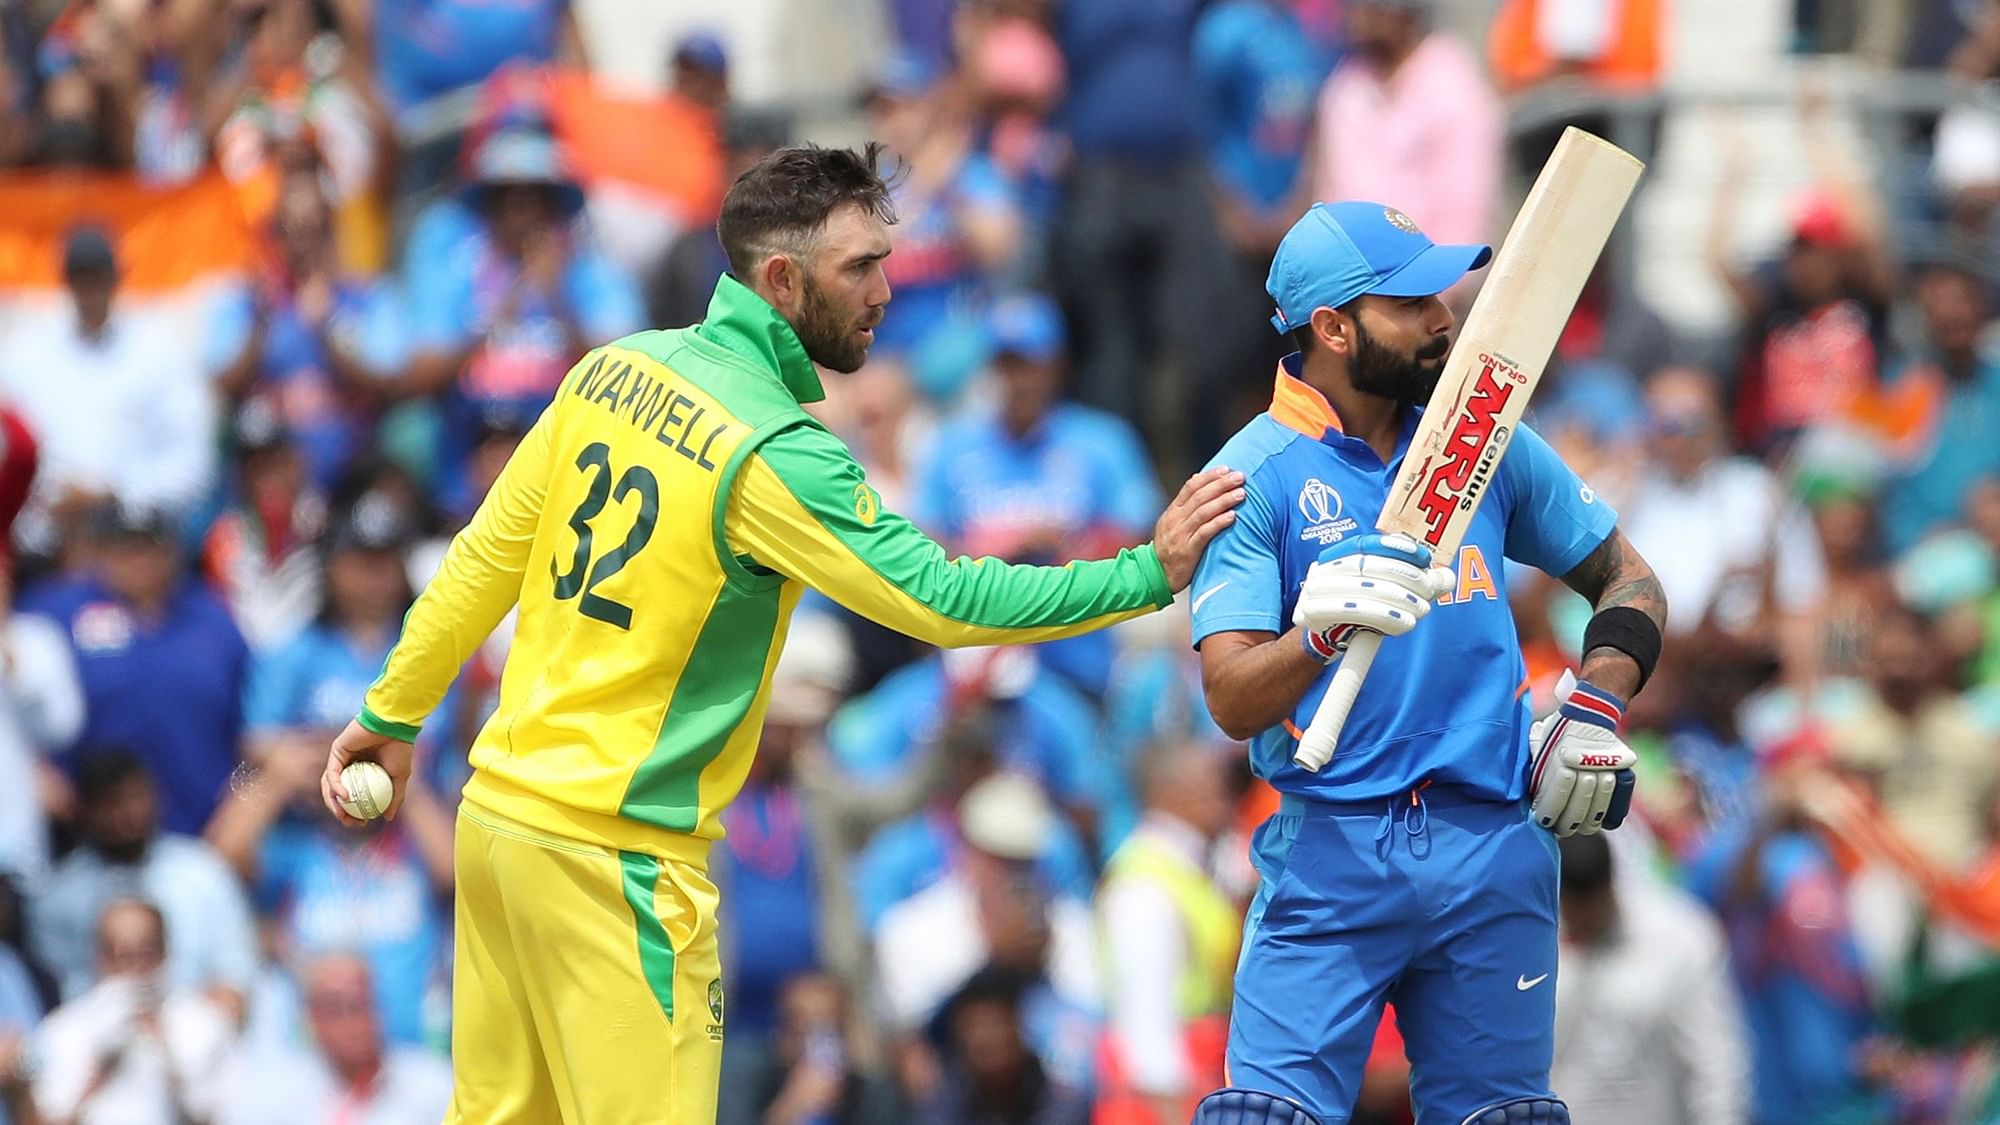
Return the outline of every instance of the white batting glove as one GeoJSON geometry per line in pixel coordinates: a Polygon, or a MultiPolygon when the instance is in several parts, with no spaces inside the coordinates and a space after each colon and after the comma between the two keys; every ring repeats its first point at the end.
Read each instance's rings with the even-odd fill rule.
{"type": "Polygon", "coordinates": [[[1303,642],[1308,652],[1327,664],[1338,658],[1357,631],[1367,629],[1392,637],[1404,635],[1431,609],[1436,597],[1453,587],[1456,579],[1450,568],[1430,566],[1431,551],[1406,536],[1370,534],[1340,541],[1327,548],[1309,569],[1293,612],[1293,623],[1302,629],[1303,642]]]}
{"type": "Polygon", "coordinates": [[[1623,701],[1589,684],[1577,682],[1566,670],[1557,688],[1558,710],[1537,722],[1531,730],[1531,810],[1537,824],[1559,837],[1616,828],[1628,814],[1635,777],[1636,754],[1617,737],[1624,706],[1623,701]]]}

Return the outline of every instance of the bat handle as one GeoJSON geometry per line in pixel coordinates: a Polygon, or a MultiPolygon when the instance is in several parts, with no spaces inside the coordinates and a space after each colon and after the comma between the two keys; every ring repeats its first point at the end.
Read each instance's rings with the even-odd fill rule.
{"type": "Polygon", "coordinates": [[[1370,630],[1362,630],[1355,633],[1334,672],[1333,677],[1308,728],[1301,737],[1293,761],[1302,769],[1316,773],[1332,759],[1341,732],[1379,650],[1383,634],[1370,630]]]}

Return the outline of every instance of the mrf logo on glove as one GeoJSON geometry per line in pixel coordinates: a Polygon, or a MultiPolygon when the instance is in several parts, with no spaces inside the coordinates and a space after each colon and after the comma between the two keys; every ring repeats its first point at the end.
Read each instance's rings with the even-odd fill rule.
{"type": "Polygon", "coordinates": [[[1566,670],[1557,688],[1558,710],[1535,724],[1531,731],[1531,809],[1537,823],[1559,837],[1619,827],[1628,813],[1635,780],[1636,755],[1618,736],[1617,729],[1623,714],[1623,701],[1596,686],[1579,682],[1566,670]]]}

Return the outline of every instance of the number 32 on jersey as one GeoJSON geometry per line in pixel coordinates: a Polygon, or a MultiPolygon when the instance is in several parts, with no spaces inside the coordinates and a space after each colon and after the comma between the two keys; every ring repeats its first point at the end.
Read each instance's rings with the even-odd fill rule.
{"type": "Polygon", "coordinates": [[[577,538],[566,570],[559,559],[551,559],[550,569],[557,601],[577,600],[578,612],[626,631],[631,628],[632,608],[595,592],[597,587],[628,564],[647,544],[653,534],[659,514],[659,485],[654,473],[643,465],[630,465],[621,473],[614,473],[608,444],[596,441],[580,451],[574,465],[590,477],[584,497],[566,522],[577,538]],[[638,501],[636,518],[620,543],[600,555],[594,555],[595,538],[592,524],[610,503],[623,510],[635,495],[638,501]]]}

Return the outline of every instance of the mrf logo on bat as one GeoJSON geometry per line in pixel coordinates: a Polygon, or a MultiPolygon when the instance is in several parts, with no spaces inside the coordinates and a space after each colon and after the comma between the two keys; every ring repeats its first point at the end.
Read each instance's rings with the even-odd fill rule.
{"type": "Polygon", "coordinates": [[[1511,435],[1511,428],[1496,423],[1512,395],[1528,381],[1517,365],[1497,355],[1481,353],[1478,372],[1455,409],[1455,419],[1442,440],[1442,448],[1429,457],[1419,478],[1420,492],[1417,503],[1426,523],[1425,542],[1434,546],[1440,542],[1454,510],[1471,508],[1486,488],[1511,435]]]}

